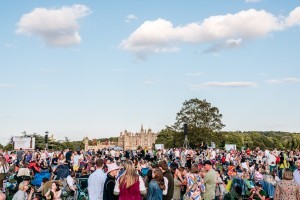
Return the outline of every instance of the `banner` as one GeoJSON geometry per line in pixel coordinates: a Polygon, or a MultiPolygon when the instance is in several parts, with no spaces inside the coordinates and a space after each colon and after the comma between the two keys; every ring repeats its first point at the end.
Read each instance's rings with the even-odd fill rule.
{"type": "Polygon", "coordinates": [[[21,148],[24,150],[34,150],[35,148],[35,138],[33,137],[15,137],[13,138],[14,146],[14,150],[19,150],[21,148]]]}
{"type": "Polygon", "coordinates": [[[164,149],[164,144],[155,144],[155,148],[156,150],[160,150],[164,149]]]}

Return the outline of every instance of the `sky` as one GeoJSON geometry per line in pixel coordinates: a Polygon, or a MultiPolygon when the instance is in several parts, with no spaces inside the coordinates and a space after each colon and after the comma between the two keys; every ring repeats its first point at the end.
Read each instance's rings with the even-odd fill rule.
{"type": "Polygon", "coordinates": [[[175,122],[176,114],[181,109],[183,102],[192,98],[205,99],[218,109],[223,116],[222,121],[225,125],[224,131],[277,131],[300,132],[299,114],[300,110],[300,0],[212,0],[206,1],[192,0],[188,1],[170,0],[161,1],[121,0],[102,1],[88,0],[80,1],[60,0],[20,1],[2,1],[0,10],[0,144],[6,144],[11,136],[20,136],[22,131],[44,135],[46,131],[57,139],[81,140],[85,136],[92,138],[99,138],[117,136],[123,131],[138,132],[142,125],[156,132],[175,122]]]}

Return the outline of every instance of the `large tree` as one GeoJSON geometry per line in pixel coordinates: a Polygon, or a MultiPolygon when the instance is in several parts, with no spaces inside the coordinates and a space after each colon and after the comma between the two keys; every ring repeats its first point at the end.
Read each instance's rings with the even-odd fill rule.
{"type": "Polygon", "coordinates": [[[188,125],[188,136],[191,146],[197,146],[202,142],[209,143],[215,141],[216,137],[215,132],[221,130],[225,125],[221,122],[222,114],[220,114],[219,109],[216,107],[211,106],[211,104],[205,100],[201,100],[194,98],[184,102],[182,107],[180,111],[178,112],[176,117],[176,121],[173,127],[175,130],[182,133],[183,125],[186,124],[188,125]]]}

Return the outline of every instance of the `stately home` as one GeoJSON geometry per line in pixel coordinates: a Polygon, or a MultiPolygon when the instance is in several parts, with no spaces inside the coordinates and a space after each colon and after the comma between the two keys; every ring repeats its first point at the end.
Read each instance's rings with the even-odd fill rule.
{"type": "Polygon", "coordinates": [[[136,149],[140,146],[146,149],[150,149],[155,142],[157,138],[157,133],[153,133],[151,129],[145,130],[144,131],[143,126],[142,124],[140,132],[136,133],[127,132],[129,131],[125,130],[125,131],[120,133],[120,135],[118,139],[118,146],[122,147],[124,150],[129,149],[136,149]]]}

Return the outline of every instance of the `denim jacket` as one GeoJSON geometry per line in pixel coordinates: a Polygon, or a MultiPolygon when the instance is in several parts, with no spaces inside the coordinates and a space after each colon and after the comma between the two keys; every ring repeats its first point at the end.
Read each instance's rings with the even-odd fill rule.
{"type": "Polygon", "coordinates": [[[156,180],[153,179],[149,184],[147,196],[147,200],[162,200],[163,194],[163,193],[162,189],[161,189],[156,181],[156,180]]]}

